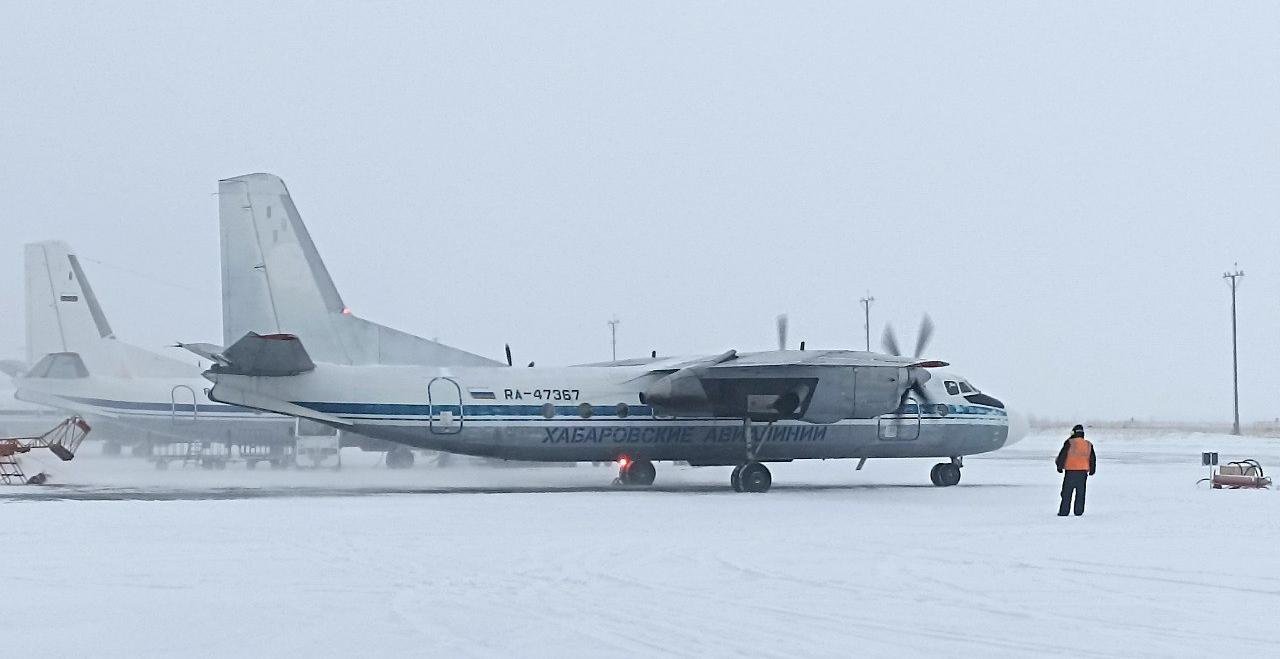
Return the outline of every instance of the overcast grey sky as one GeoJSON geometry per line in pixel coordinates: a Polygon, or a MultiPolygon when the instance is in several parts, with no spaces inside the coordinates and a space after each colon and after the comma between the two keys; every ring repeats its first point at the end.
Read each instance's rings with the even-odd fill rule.
{"type": "Polygon", "coordinates": [[[348,305],[368,318],[498,358],[509,341],[518,360],[549,365],[608,359],[608,317],[618,315],[620,354],[691,353],[769,348],[776,313],[790,313],[793,338],[817,347],[862,347],[861,295],[874,292],[873,333],[892,320],[910,344],[921,313],[930,312],[939,327],[930,355],[951,361],[979,385],[1037,414],[1228,420],[1230,413],[1229,295],[1220,275],[1237,260],[1248,274],[1241,292],[1242,409],[1246,420],[1279,417],[1276,339],[1280,324],[1280,3],[523,3],[337,4],[235,3],[7,3],[0,18],[0,358],[22,354],[21,243],[61,237],[80,253],[118,336],[147,347],[220,337],[216,180],[264,170],[284,177],[348,305]]]}

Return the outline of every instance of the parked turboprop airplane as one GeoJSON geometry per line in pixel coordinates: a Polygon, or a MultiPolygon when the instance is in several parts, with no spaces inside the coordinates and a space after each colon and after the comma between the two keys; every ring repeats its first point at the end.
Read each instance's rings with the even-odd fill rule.
{"type": "Polygon", "coordinates": [[[224,341],[230,348],[207,344],[185,346],[215,363],[205,374],[213,383],[212,400],[300,417],[413,446],[473,455],[540,461],[618,461],[621,483],[647,485],[655,481],[654,461],[686,461],[693,465],[734,465],[730,483],[737,491],[766,492],[772,481],[766,462],[834,458],[942,457],[930,475],[936,486],[959,483],[963,456],[995,450],[1019,439],[1024,431],[999,400],[982,393],[962,377],[944,370],[947,364],[920,358],[932,331],[926,321],[913,357],[900,356],[890,332],[885,335],[889,354],[842,350],[735,352],[695,358],[650,358],[562,368],[516,368],[437,344],[422,365],[391,365],[378,357],[408,335],[389,335],[351,314],[338,295],[281,179],[267,174],[251,174],[220,182],[224,291],[224,341]]]}
{"type": "MultiPolygon", "coordinates": [[[[27,363],[33,365],[21,372],[11,366],[16,398],[86,417],[114,438],[147,448],[158,443],[205,442],[243,446],[292,446],[298,422],[292,418],[210,401],[204,391],[208,385],[199,366],[148,351],[117,340],[77,258],[60,240],[25,245],[27,363]]],[[[267,452],[263,458],[283,465],[284,451],[267,452]]]]}

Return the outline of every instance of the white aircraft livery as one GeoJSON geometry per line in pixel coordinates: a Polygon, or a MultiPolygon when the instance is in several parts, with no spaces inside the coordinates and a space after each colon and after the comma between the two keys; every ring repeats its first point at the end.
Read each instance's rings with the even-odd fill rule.
{"type": "Polygon", "coordinates": [[[548,461],[617,461],[621,484],[653,484],[657,461],[686,461],[693,465],[733,465],[730,485],[737,491],[764,492],[773,480],[765,463],[800,459],[941,457],[930,476],[936,486],[959,483],[963,456],[995,450],[1020,439],[1026,428],[998,401],[940,362],[920,358],[933,328],[926,319],[913,357],[901,356],[891,334],[886,334],[887,353],[841,350],[785,350],[673,358],[648,358],[560,368],[516,367],[442,345],[369,323],[351,315],[338,294],[281,179],[268,174],[251,174],[220,182],[225,347],[208,344],[185,345],[215,364],[204,374],[214,383],[209,397],[216,401],[301,417],[410,446],[505,459],[548,461]]]}
{"type": "Polygon", "coordinates": [[[62,241],[49,241],[25,245],[27,367],[14,371],[15,397],[86,417],[97,428],[105,428],[111,437],[134,443],[206,441],[243,444],[248,443],[293,442],[296,421],[288,417],[210,401],[205,392],[208,384],[194,360],[190,363],[156,354],[117,339],[78,259],[62,241]]]}

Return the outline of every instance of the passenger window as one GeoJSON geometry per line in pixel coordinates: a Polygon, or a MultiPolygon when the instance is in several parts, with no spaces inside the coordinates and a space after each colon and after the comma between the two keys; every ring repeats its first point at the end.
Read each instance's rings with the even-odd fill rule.
{"type": "Polygon", "coordinates": [[[963,381],[959,381],[959,386],[962,393],[968,394],[974,391],[968,383],[963,381]]]}
{"type": "Polygon", "coordinates": [[[959,389],[956,382],[952,381],[945,381],[945,387],[948,394],[955,395],[959,395],[959,389]]]}

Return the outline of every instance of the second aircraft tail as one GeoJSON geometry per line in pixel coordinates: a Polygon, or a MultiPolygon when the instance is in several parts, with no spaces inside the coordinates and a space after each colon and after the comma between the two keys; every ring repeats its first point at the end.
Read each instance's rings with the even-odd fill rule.
{"type": "Polygon", "coordinates": [[[25,245],[26,358],[29,366],[33,366],[48,354],[76,353],[91,373],[118,376],[189,376],[196,372],[195,366],[153,353],[117,340],[76,255],[62,241],[47,241],[25,245]]]}

